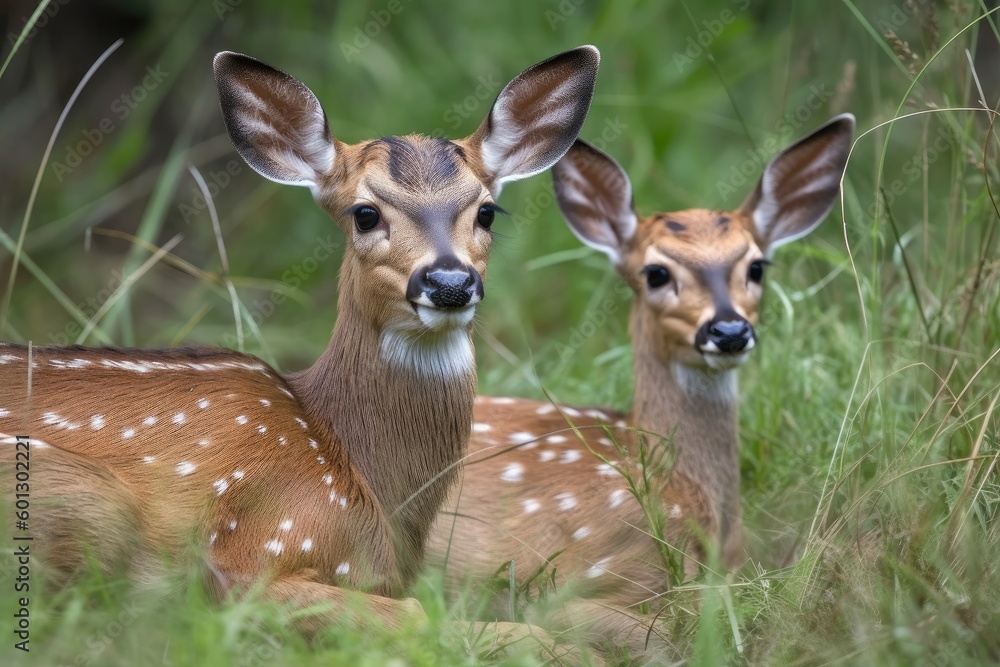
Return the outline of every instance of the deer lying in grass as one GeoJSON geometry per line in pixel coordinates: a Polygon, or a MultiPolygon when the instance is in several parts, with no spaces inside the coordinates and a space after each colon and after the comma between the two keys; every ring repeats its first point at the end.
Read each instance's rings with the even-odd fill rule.
{"type": "Polygon", "coordinates": [[[123,570],[144,581],[200,551],[208,559],[208,587],[218,598],[262,584],[264,598],[320,610],[305,619],[306,631],[371,619],[355,619],[349,591],[363,591],[364,610],[389,627],[423,617],[416,601],[400,599],[422,564],[425,538],[466,450],[475,396],[476,375],[470,327],[483,287],[497,197],[503,183],[547,170],[570,148],[584,122],[592,97],[600,57],[595,47],[579,47],[528,68],[504,88],[475,134],[456,142],[416,135],[387,137],[349,146],[333,138],[320,102],[303,83],[252,58],[226,51],[215,58],[214,70],[226,126],[239,154],[261,175],[276,182],[307,187],[344,233],[348,242],[340,273],[337,321],[327,349],[312,367],[283,377],[257,358],[223,349],[130,350],[101,348],[0,346],[0,438],[5,472],[15,470],[16,434],[30,435],[31,492],[38,511],[30,517],[37,555],[69,580],[90,553],[106,571],[123,570]]]}
{"type": "Polygon", "coordinates": [[[843,114],[785,150],[771,161],[750,197],[735,212],[699,209],[641,217],[634,211],[631,186],[625,172],[607,155],[579,140],[553,170],[556,196],[565,219],[581,241],[604,252],[635,294],[631,313],[635,382],[633,410],[625,417],[612,410],[577,409],[522,399],[479,398],[464,478],[435,525],[428,551],[430,560],[444,565],[450,586],[490,576],[503,563],[513,560],[520,585],[527,585],[551,556],[557,582],[570,585],[573,599],[549,622],[560,627],[584,627],[595,640],[628,645],[633,654],[643,649],[653,616],[639,611],[640,604],[655,610],[669,586],[664,548],[687,553],[685,573],[692,574],[714,546],[726,567],[742,561],[736,371],[756,344],[755,330],[765,265],[776,247],[810,233],[829,212],[838,194],[854,127],[854,117],[843,114]],[[639,432],[658,434],[671,441],[675,465],[656,474],[650,467],[658,464],[637,443],[639,432]],[[644,473],[640,458],[663,506],[650,509],[637,501],[644,473]]]}

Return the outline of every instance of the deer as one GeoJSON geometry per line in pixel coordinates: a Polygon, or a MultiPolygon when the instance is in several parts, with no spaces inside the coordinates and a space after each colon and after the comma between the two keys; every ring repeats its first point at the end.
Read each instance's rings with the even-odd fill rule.
{"type": "Polygon", "coordinates": [[[742,562],[737,372],[757,344],[757,323],[765,270],[776,248],[810,233],[826,217],[838,196],[856,120],[844,113],[783,150],[769,162],[752,192],[735,211],[699,209],[642,216],[635,210],[630,179],[615,159],[579,138],[553,169],[554,192],[562,214],[577,238],[605,254],[632,294],[630,324],[634,361],[634,400],[630,413],[604,408],[582,408],[510,397],[479,397],[462,484],[452,492],[431,534],[427,560],[442,569],[450,590],[487,579],[513,561],[517,587],[529,591],[535,577],[569,588],[569,598],[540,626],[581,629],[594,644],[626,646],[632,656],[642,654],[655,634],[653,619],[669,588],[671,567],[662,550],[685,555],[678,579],[695,575],[702,564],[719,563],[732,569],[742,562]],[[645,464],[661,508],[650,515],[640,503],[635,481],[642,479],[645,464]],[[643,457],[642,446],[660,453],[643,457]],[[651,528],[651,517],[663,523],[651,528]]]}
{"type": "Polygon", "coordinates": [[[225,126],[239,155],[261,176],[277,183],[306,187],[343,233],[347,243],[339,275],[337,317],[328,346],[311,367],[283,375],[257,357],[227,349],[200,347],[155,350],[4,344],[0,347],[0,433],[5,471],[14,471],[18,434],[30,437],[31,496],[39,511],[31,516],[34,552],[60,582],[71,582],[91,557],[106,572],[123,572],[137,582],[154,581],[179,563],[202,559],[207,589],[218,600],[259,590],[262,599],[311,610],[300,623],[310,636],[334,624],[391,629],[426,619],[417,600],[402,598],[420,570],[430,527],[458,472],[454,465],[464,456],[473,421],[476,374],[471,328],[483,286],[502,184],[544,172],[569,150],[586,120],[599,68],[599,50],[585,45],[551,57],[523,71],[503,88],[475,133],[457,141],[421,135],[390,136],[349,144],[336,140],[317,96],[299,79],[246,55],[224,51],[214,57],[214,74],[225,126]]]}

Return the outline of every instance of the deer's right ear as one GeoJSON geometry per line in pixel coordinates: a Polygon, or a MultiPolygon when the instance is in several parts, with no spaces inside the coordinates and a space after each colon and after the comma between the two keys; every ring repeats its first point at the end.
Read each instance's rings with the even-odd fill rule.
{"type": "Polygon", "coordinates": [[[632,188],[630,181],[622,167],[608,155],[591,145],[578,139],[569,151],[553,168],[553,185],[559,207],[570,228],[582,242],[607,254],[615,266],[620,265],[624,248],[634,235],[637,225],[637,216],[634,210],[632,188]]]}
{"type": "Polygon", "coordinates": [[[600,59],[599,51],[594,46],[582,46],[550,58],[527,69],[506,85],[499,94],[488,115],[466,143],[477,150],[482,168],[489,180],[488,187],[497,195],[505,181],[521,179],[537,174],[551,167],[567,152],[582,128],[592,100],[600,59]]]}
{"type": "Polygon", "coordinates": [[[316,97],[308,87],[293,77],[248,56],[231,52],[220,52],[214,59],[213,67],[226,127],[237,150],[249,166],[266,178],[279,183],[312,187],[319,184],[323,176],[331,171],[336,153],[335,141],[328,125],[325,113],[316,97]]]}

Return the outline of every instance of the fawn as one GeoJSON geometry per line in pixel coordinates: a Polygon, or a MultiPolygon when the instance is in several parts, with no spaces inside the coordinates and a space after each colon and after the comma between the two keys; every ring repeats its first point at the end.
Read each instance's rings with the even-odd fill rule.
{"type": "MultiPolygon", "coordinates": [[[[208,588],[218,598],[262,583],[263,598],[317,609],[302,622],[307,632],[356,620],[348,607],[360,598],[371,617],[358,623],[363,631],[373,618],[390,627],[422,616],[416,601],[399,599],[421,566],[426,537],[470,438],[476,380],[470,321],[480,300],[501,184],[549,169],[571,146],[586,119],[600,62],[597,48],[585,46],[557,55],[522,72],[503,89],[477,131],[458,141],[414,135],[386,137],[349,145],[334,139],[319,100],[303,82],[247,56],[224,51],[214,58],[214,71],[226,127],[238,152],[253,169],[271,181],[309,187],[314,198],[344,232],[347,244],[339,279],[338,317],[328,347],[312,367],[283,377],[256,357],[216,348],[156,350],[0,345],[0,441],[13,446],[15,433],[32,437],[32,494],[41,511],[31,517],[38,551],[56,574],[69,579],[90,553],[105,570],[127,570],[136,581],[148,580],[192,553],[205,554],[208,588]]],[[[2,447],[5,470],[13,470],[14,446],[2,447]]]]}
{"type": "Polygon", "coordinates": [[[660,541],[649,537],[660,533],[670,548],[689,554],[683,568],[689,576],[706,557],[706,544],[721,550],[722,562],[731,568],[741,562],[741,523],[736,369],[746,360],[757,341],[755,330],[765,267],[775,248],[809,233],[825,218],[837,197],[852,138],[854,117],[845,113],[784,150],[769,163],[753,192],[736,211],[697,209],[642,217],[634,211],[630,180],[615,160],[579,139],[553,170],[555,195],[569,227],[586,244],[606,253],[634,294],[630,323],[634,352],[634,404],[627,417],[612,410],[580,409],[521,399],[481,397],[477,402],[470,450],[461,487],[456,488],[435,525],[428,548],[429,561],[445,565],[448,585],[493,574],[500,564],[513,559],[522,587],[554,556],[555,581],[572,584],[573,597],[550,622],[563,627],[584,627],[596,640],[627,644],[633,652],[642,651],[654,618],[638,611],[643,603],[655,609],[667,585],[660,541]],[[662,499],[662,531],[653,530],[622,472],[640,478],[638,432],[658,434],[671,443],[674,466],[661,474],[655,494],[662,499]]]}

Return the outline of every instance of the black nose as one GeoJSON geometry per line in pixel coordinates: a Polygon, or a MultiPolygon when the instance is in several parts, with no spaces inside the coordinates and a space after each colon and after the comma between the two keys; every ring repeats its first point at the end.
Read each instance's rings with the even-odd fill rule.
{"type": "Polygon", "coordinates": [[[748,321],[739,317],[733,319],[712,321],[703,326],[700,337],[699,345],[703,345],[709,342],[713,343],[722,354],[734,354],[743,350],[749,343],[753,336],[753,329],[748,321]]]}
{"type": "Polygon", "coordinates": [[[459,308],[468,305],[474,295],[483,296],[482,282],[477,271],[471,267],[463,266],[454,260],[449,262],[438,262],[426,269],[414,272],[409,282],[407,296],[410,300],[415,302],[424,294],[437,308],[459,308]]]}

